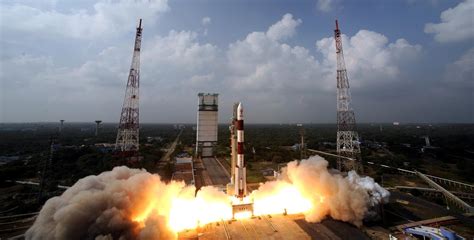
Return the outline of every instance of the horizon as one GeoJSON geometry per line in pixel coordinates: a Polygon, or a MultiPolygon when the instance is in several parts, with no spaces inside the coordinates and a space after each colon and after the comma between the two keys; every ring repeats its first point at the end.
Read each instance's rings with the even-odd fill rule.
{"type": "MultiPolygon", "coordinates": [[[[307,125],[332,125],[337,126],[336,122],[291,122],[272,123],[254,122],[250,122],[246,121],[246,125],[294,125],[298,124],[307,125]]],[[[473,122],[397,122],[400,124],[397,126],[403,125],[463,125],[467,125],[474,124],[473,122]]],[[[34,122],[1,122],[0,124],[60,124],[59,122],[37,121],[39,122],[32,121],[34,122]]],[[[196,123],[172,122],[144,122],[140,124],[146,124],[146,125],[150,124],[173,125],[179,124],[184,125],[196,125],[196,123]]],[[[357,122],[357,124],[367,125],[368,124],[375,124],[373,125],[379,124],[396,126],[392,124],[398,121],[392,122],[357,122]]],[[[93,124],[95,125],[94,121],[86,122],[65,121],[64,123],[65,125],[70,124],[93,124]]],[[[106,124],[119,124],[119,122],[101,122],[101,125],[106,124]]],[[[223,122],[219,122],[218,125],[229,125],[230,123],[223,122]]]]}

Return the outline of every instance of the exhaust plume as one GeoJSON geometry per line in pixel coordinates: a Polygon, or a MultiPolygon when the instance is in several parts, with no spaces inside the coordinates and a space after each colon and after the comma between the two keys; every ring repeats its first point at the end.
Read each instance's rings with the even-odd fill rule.
{"type": "MultiPolygon", "coordinates": [[[[232,202],[236,200],[212,186],[202,188],[196,193],[194,186],[187,186],[182,182],[163,183],[159,176],[137,169],[132,169],[122,166],[95,176],[89,176],[80,180],[60,196],[51,198],[46,202],[32,227],[26,233],[26,239],[176,239],[179,231],[195,228],[209,223],[232,219],[232,202]]],[[[314,222],[320,221],[327,216],[361,226],[363,218],[371,215],[370,208],[387,200],[389,193],[368,177],[360,177],[354,172],[350,172],[347,177],[329,173],[327,161],[317,155],[306,160],[289,162],[277,180],[264,183],[247,197],[246,201],[254,202],[254,215],[290,213],[303,213],[307,221],[314,222]]]]}
{"type": "Polygon", "coordinates": [[[134,238],[149,239],[173,239],[175,235],[166,224],[173,198],[186,189],[183,183],[179,182],[163,183],[158,175],[150,174],[144,170],[132,169],[123,166],[115,168],[111,171],[102,173],[96,176],[89,176],[80,180],[58,197],[53,197],[46,202],[32,227],[26,233],[26,239],[130,239],[134,238]]]}
{"type": "Polygon", "coordinates": [[[272,192],[285,186],[292,186],[294,189],[293,193],[288,192],[287,196],[283,198],[274,199],[270,202],[281,205],[279,210],[284,212],[293,213],[292,208],[306,208],[308,211],[303,211],[308,222],[318,222],[328,215],[335,219],[351,223],[357,226],[361,226],[364,218],[377,213],[368,214],[369,209],[384,201],[388,203],[389,192],[380,186],[370,177],[359,177],[355,171],[349,172],[347,178],[337,174],[331,174],[328,170],[328,162],[320,156],[313,156],[308,159],[299,162],[295,161],[289,162],[286,167],[282,169],[282,173],[277,181],[263,183],[258,190],[252,192],[251,196],[254,200],[255,206],[276,194],[272,192]],[[309,203],[309,207],[305,207],[309,203]]]}

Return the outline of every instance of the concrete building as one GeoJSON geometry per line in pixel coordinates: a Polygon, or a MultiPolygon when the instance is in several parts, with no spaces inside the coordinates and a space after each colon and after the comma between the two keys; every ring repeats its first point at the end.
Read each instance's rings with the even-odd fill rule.
{"type": "Polygon", "coordinates": [[[215,155],[215,148],[217,143],[218,131],[218,94],[202,93],[198,93],[198,107],[196,137],[196,155],[202,157],[210,157],[215,155]]]}

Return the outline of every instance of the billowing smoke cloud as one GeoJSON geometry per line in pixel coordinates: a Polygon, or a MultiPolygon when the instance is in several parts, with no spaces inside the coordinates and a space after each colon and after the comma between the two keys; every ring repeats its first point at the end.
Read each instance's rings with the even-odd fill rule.
{"type": "Polygon", "coordinates": [[[149,239],[170,239],[175,238],[175,234],[171,232],[166,225],[167,211],[171,206],[171,200],[175,197],[185,188],[183,183],[173,182],[169,184],[163,183],[158,175],[151,174],[143,170],[131,169],[124,167],[116,167],[111,171],[103,173],[97,176],[89,176],[80,180],[60,196],[52,198],[46,202],[34,224],[26,233],[26,239],[130,239],[134,238],[149,239]],[[142,225],[133,219],[146,218],[142,225]]]}
{"type": "MultiPolygon", "coordinates": [[[[159,176],[149,173],[144,170],[132,169],[122,166],[96,176],[90,176],[80,180],[60,196],[52,198],[46,202],[35,222],[26,234],[26,239],[177,239],[176,231],[218,221],[232,219],[232,210],[231,203],[233,199],[214,187],[204,187],[195,194],[195,188],[180,182],[163,183],[159,176]]],[[[254,213],[257,215],[273,213],[304,213],[307,221],[316,222],[328,216],[360,226],[364,217],[371,215],[370,208],[388,199],[389,193],[368,177],[360,177],[354,172],[350,172],[347,177],[330,173],[327,168],[329,162],[318,156],[313,156],[306,160],[290,162],[283,170],[278,180],[267,182],[250,194],[249,199],[254,201],[254,213]]]]}
{"type": "MultiPolygon", "coordinates": [[[[308,222],[318,222],[328,215],[335,219],[349,222],[357,226],[361,226],[363,218],[370,217],[374,214],[369,211],[371,207],[388,200],[389,192],[375,183],[373,179],[369,177],[359,177],[356,172],[350,171],[347,177],[336,174],[331,174],[328,170],[328,162],[319,156],[313,156],[308,159],[300,162],[294,161],[288,163],[287,167],[282,170],[279,180],[272,182],[268,182],[260,186],[260,188],[252,193],[256,205],[261,201],[274,194],[271,192],[284,185],[291,185],[296,188],[304,199],[308,199],[311,203],[311,209],[305,215],[308,222]]],[[[285,207],[287,211],[295,205],[299,201],[300,197],[296,193],[288,196],[281,205],[285,207]]]]}

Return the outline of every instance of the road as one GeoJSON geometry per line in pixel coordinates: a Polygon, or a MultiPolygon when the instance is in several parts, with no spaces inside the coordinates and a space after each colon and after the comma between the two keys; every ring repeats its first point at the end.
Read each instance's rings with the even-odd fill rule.
{"type": "Polygon", "coordinates": [[[162,156],[162,157],[159,162],[159,164],[162,164],[170,160],[170,157],[173,152],[174,152],[178,142],[181,134],[183,130],[180,130],[180,131],[176,138],[172,143],[169,148],[166,154],[162,156]]]}
{"type": "Polygon", "coordinates": [[[230,181],[230,177],[229,174],[225,168],[220,164],[216,158],[212,157],[210,158],[202,158],[202,161],[205,168],[211,180],[213,186],[214,185],[221,185],[225,186],[230,181]]]}

